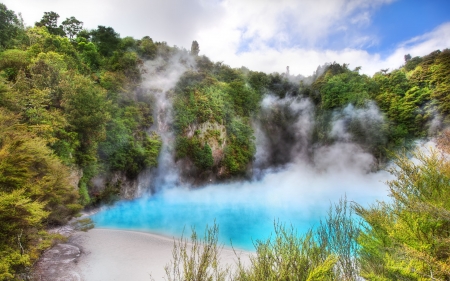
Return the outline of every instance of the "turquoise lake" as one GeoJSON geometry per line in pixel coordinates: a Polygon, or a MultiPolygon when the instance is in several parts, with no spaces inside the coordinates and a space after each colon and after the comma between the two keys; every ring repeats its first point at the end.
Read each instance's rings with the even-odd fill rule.
{"type": "Polygon", "coordinates": [[[319,224],[320,220],[325,218],[331,204],[337,203],[345,195],[348,201],[353,201],[363,205],[367,205],[387,198],[387,189],[385,182],[389,177],[386,172],[370,173],[343,170],[339,169],[325,172],[319,172],[307,167],[294,166],[289,169],[269,174],[259,181],[212,185],[197,189],[177,187],[170,188],[166,187],[156,194],[129,201],[120,201],[113,206],[104,208],[93,216],[96,227],[144,231],[166,235],[173,237],[190,236],[192,226],[201,237],[207,225],[211,226],[216,222],[219,226],[219,241],[228,246],[231,240],[233,246],[247,250],[254,250],[253,243],[259,239],[268,239],[273,231],[274,221],[293,226],[300,234],[319,224]]]}

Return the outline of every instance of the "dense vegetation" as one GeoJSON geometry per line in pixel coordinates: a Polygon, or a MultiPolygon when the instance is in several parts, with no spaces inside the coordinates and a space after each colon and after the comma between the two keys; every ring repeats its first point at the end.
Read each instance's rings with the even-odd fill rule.
{"type": "Polygon", "coordinates": [[[212,280],[218,281],[227,280],[251,281],[268,280],[272,281],[285,280],[361,280],[361,276],[366,280],[450,280],[450,162],[448,157],[450,150],[450,133],[448,130],[440,140],[440,150],[424,151],[418,150],[414,152],[415,159],[407,158],[405,154],[397,156],[395,160],[396,167],[390,171],[396,178],[388,183],[392,200],[388,202],[380,202],[372,206],[365,208],[355,203],[351,204],[344,199],[330,209],[327,218],[320,223],[318,227],[300,236],[294,229],[275,223],[274,236],[264,241],[255,241],[256,254],[250,257],[250,265],[239,261],[235,272],[227,265],[220,263],[220,246],[217,239],[219,230],[217,225],[207,229],[203,238],[199,238],[194,229],[190,242],[194,247],[190,248],[184,238],[175,243],[172,260],[166,267],[167,279],[173,281],[189,280],[193,281],[212,280]]]}
{"type": "MultiPolygon", "coordinates": [[[[139,40],[118,35],[112,27],[99,26],[93,30],[83,29],[83,22],[71,16],[58,24],[59,14],[47,11],[34,27],[25,27],[21,18],[0,2],[0,257],[0,279],[21,279],[39,255],[50,244],[52,237],[45,232],[46,228],[65,223],[84,207],[110,201],[119,195],[121,182],[110,179],[135,180],[142,171],[157,166],[163,139],[151,130],[154,120],[154,99],[141,84],[143,80],[153,78],[146,73],[145,61],[163,60],[162,69],[171,64],[178,55],[181,59],[176,62],[187,69],[168,94],[173,106],[174,158],[182,167],[181,176],[196,178],[201,182],[213,178],[220,180],[250,177],[256,150],[254,125],[258,124],[268,139],[266,167],[292,162],[293,150],[305,145],[309,154],[315,153],[313,147],[344,141],[357,143],[383,163],[390,157],[388,152],[409,146],[416,139],[434,134],[447,123],[450,110],[450,50],[436,51],[424,57],[405,56],[405,65],[390,72],[383,70],[371,77],[359,73],[359,69],[333,63],[322,66],[310,77],[252,71],[244,67],[236,69],[199,55],[199,43],[194,41],[190,52],[153,40],[147,36],[139,40]],[[307,141],[300,139],[293,124],[306,112],[311,116],[311,131],[306,134],[307,141]],[[347,135],[343,138],[332,130],[337,120],[341,120],[347,135]],[[107,179],[102,188],[94,186],[93,179],[100,175],[107,179]],[[309,110],[298,111],[292,104],[305,100],[309,110]],[[267,107],[263,101],[269,96],[279,101],[267,107]],[[180,54],[188,54],[194,63],[187,62],[180,54]]],[[[437,154],[430,158],[419,156],[424,165],[419,167],[401,157],[396,159],[400,168],[398,180],[390,183],[394,204],[381,204],[370,209],[354,208],[367,223],[367,228],[359,231],[357,251],[361,260],[360,275],[372,280],[427,280],[432,277],[448,280],[448,203],[438,199],[448,198],[448,169],[446,160],[437,154]]],[[[293,245],[287,255],[298,258],[305,278],[311,280],[339,275],[347,279],[355,277],[346,271],[355,260],[342,261],[341,253],[322,240],[333,235],[324,225],[323,231],[299,238],[288,229],[276,228],[281,241],[260,242],[257,250],[261,255],[276,258],[286,244],[293,245]]],[[[265,271],[274,260],[254,260],[255,271],[240,271],[241,280],[256,280],[264,274],[294,274],[287,264],[279,264],[274,272],[265,271]]]]}
{"type": "Polygon", "coordinates": [[[307,100],[312,114],[312,130],[304,146],[319,146],[341,141],[357,143],[364,149],[372,154],[383,164],[388,158],[387,152],[411,146],[414,140],[434,135],[448,123],[449,103],[448,97],[449,91],[448,81],[450,65],[450,49],[441,51],[436,51],[424,57],[407,58],[404,66],[389,73],[383,70],[370,77],[359,73],[359,67],[353,70],[344,65],[333,63],[318,68],[315,74],[309,77],[295,77],[277,73],[271,74],[251,71],[245,68],[233,69],[221,63],[213,63],[206,57],[196,57],[197,70],[186,72],[177,85],[174,98],[175,116],[174,126],[177,136],[177,159],[188,158],[197,168],[195,175],[200,176],[211,171],[217,176],[227,178],[231,176],[249,176],[255,150],[253,123],[259,123],[271,146],[267,148],[269,166],[289,163],[292,159],[292,149],[303,140],[296,136],[298,129],[293,127],[303,113],[294,108],[292,104],[301,100],[307,100]],[[344,131],[347,133],[345,138],[333,131],[333,127],[337,120],[343,120],[344,131]],[[261,101],[270,95],[281,102],[271,104],[269,109],[262,107],[261,101]]]}
{"type": "Polygon", "coordinates": [[[46,13],[35,27],[25,28],[16,14],[4,5],[0,4],[0,122],[0,279],[14,279],[35,261],[41,251],[50,245],[51,241],[44,229],[51,226],[63,224],[84,207],[108,196],[107,192],[94,193],[91,189],[90,179],[99,173],[123,172],[130,180],[147,167],[156,166],[161,143],[160,138],[155,134],[145,133],[153,123],[150,101],[135,96],[135,91],[141,80],[139,66],[142,58],[155,56],[156,46],[149,37],[138,40],[122,38],[111,28],[100,26],[96,30],[88,31],[82,29],[82,23],[74,18],[67,19],[57,26],[58,15],[54,12],[46,13]]]}

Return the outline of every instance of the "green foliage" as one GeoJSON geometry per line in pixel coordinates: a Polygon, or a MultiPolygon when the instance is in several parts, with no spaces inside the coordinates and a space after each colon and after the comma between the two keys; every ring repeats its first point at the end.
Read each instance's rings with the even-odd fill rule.
{"type": "Polygon", "coordinates": [[[243,81],[244,79],[243,75],[238,69],[234,69],[229,66],[222,63],[223,62],[217,62],[219,63],[215,63],[214,70],[213,69],[216,78],[220,81],[222,81],[228,83],[235,81],[243,81]]]}
{"type": "Polygon", "coordinates": [[[59,224],[64,223],[66,219],[78,211],[81,206],[70,205],[76,203],[78,198],[75,188],[69,184],[68,180],[70,172],[68,168],[61,163],[51,152],[44,141],[27,132],[24,128],[19,126],[17,117],[9,114],[2,110],[0,113],[0,129],[2,133],[2,137],[0,149],[0,191],[9,192],[20,189],[24,189],[29,197],[40,202],[45,202],[45,209],[51,213],[46,221],[50,224],[59,224]]]}
{"type": "Polygon", "coordinates": [[[157,51],[157,47],[149,36],[144,36],[138,43],[138,51],[139,55],[145,59],[154,59],[156,56],[157,51]]]}
{"type": "Polygon", "coordinates": [[[103,162],[112,171],[124,171],[129,178],[134,178],[144,169],[150,167],[156,167],[159,153],[161,148],[162,142],[159,136],[154,133],[148,135],[144,130],[149,128],[152,123],[151,114],[148,110],[148,105],[144,103],[132,104],[118,111],[117,115],[108,123],[105,142],[100,143],[99,150],[99,154],[103,162]]]}
{"type": "Polygon", "coordinates": [[[422,58],[420,57],[415,57],[407,61],[404,67],[406,71],[410,71],[415,69],[422,61],[422,58]]]}
{"type": "Polygon", "coordinates": [[[18,40],[20,42],[24,33],[24,29],[23,22],[17,16],[14,11],[10,10],[2,3],[0,3],[0,52],[4,49],[10,48],[15,46],[18,40]]]}
{"type": "Polygon", "coordinates": [[[225,148],[224,165],[228,170],[231,175],[241,175],[247,173],[248,165],[253,158],[254,153],[256,152],[256,148],[254,143],[254,139],[253,132],[252,128],[242,120],[237,119],[233,119],[231,123],[227,127],[227,131],[229,142],[228,146],[225,148]]]}
{"type": "MultiPolygon", "coordinates": [[[[76,165],[83,170],[83,176],[79,182],[80,202],[87,205],[90,201],[90,179],[104,167],[109,171],[123,171],[130,177],[135,177],[143,168],[156,166],[161,140],[155,135],[148,136],[140,131],[148,129],[152,122],[151,103],[141,104],[130,95],[140,80],[139,42],[130,37],[122,38],[111,28],[100,26],[91,32],[81,30],[82,22],[73,17],[68,18],[58,27],[59,14],[47,11],[37,26],[26,30],[27,41],[19,48],[0,52],[1,92],[0,105],[20,115],[20,121],[26,130],[41,138],[47,147],[51,148],[62,162],[68,165],[76,165]],[[110,147],[109,153],[97,149],[98,145],[107,139],[107,129],[116,130],[117,126],[108,124],[113,118],[116,125],[125,120],[121,126],[129,126],[118,140],[111,141],[101,148],[110,147]],[[124,117],[117,114],[122,106],[128,109],[126,115],[137,115],[124,117]],[[105,165],[104,159],[111,160],[111,164],[105,165]],[[113,147],[120,148],[113,152],[113,147]]],[[[156,46],[149,37],[144,43],[146,55],[156,56],[156,46]]],[[[22,24],[14,19],[14,24],[22,24]]]]}
{"type": "Polygon", "coordinates": [[[191,138],[181,137],[177,138],[176,146],[177,152],[177,158],[181,158],[188,157],[193,161],[196,167],[203,171],[209,169],[213,167],[214,161],[211,148],[207,142],[203,144],[198,137],[195,136],[191,138]]]}
{"type": "Polygon", "coordinates": [[[239,270],[235,279],[240,281],[267,280],[303,280],[307,281],[318,280],[335,280],[333,269],[337,261],[334,255],[327,254],[324,248],[320,246],[320,241],[316,241],[311,231],[303,236],[299,236],[293,228],[287,228],[279,224],[275,224],[275,236],[274,238],[256,242],[256,255],[251,257],[251,266],[247,269],[243,265],[239,265],[239,270]]]}
{"type": "Polygon", "coordinates": [[[157,167],[157,160],[161,146],[161,139],[155,134],[149,136],[144,133],[140,137],[141,139],[130,138],[113,152],[106,161],[112,171],[125,171],[128,178],[136,178],[139,173],[144,169],[148,167],[157,167]]]}
{"type": "Polygon", "coordinates": [[[299,235],[292,227],[288,228],[279,223],[274,223],[274,236],[264,241],[255,241],[256,253],[249,256],[251,264],[245,264],[238,256],[238,264],[235,272],[230,272],[228,265],[222,268],[219,261],[220,250],[217,239],[219,230],[217,225],[206,229],[204,239],[199,239],[194,229],[190,241],[182,238],[174,243],[172,254],[173,259],[165,268],[168,280],[224,280],[229,273],[229,280],[241,281],[278,280],[303,280],[307,281],[332,280],[355,280],[359,278],[356,260],[357,248],[356,239],[359,233],[359,227],[347,202],[344,198],[334,208],[330,208],[329,216],[316,231],[310,230],[304,235],[299,235]]]}
{"type": "Polygon", "coordinates": [[[79,194],[80,198],[79,201],[81,205],[85,206],[91,203],[91,198],[90,198],[88,190],[86,181],[88,180],[85,177],[83,180],[83,177],[80,181],[79,186],[79,194]]]}
{"type": "Polygon", "coordinates": [[[0,54],[0,70],[3,70],[2,76],[3,76],[10,81],[16,81],[17,76],[20,71],[25,71],[26,67],[30,64],[29,54],[25,51],[17,49],[11,49],[5,51],[0,54]]]}
{"type": "MultiPolygon", "coordinates": [[[[287,96],[298,96],[299,94],[299,87],[295,83],[291,83],[285,76],[278,73],[273,73],[275,74],[271,74],[267,77],[269,78],[269,82],[267,86],[267,90],[275,95],[280,98],[283,98],[287,96]]],[[[262,78],[264,82],[267,79],[263,78],[262,78]]]]}
{"type": "Polygon", "coordinates": [[[365,108],[372,100],[376,102],[385,120],[380,134],[375,138],[368,137],[360,130],[368,130],[356,122],[347,127],[352,135],[352,140],[358,142],[382,160],[386,155],[384,147],[392,150],[411,145],[414,139],[426,136],[429,132],[430,127],[437,113],[448,122],[447,97],[447,78],[449,74],[447,64],[449,51],[436,51],[424,57],[418,57],[407,60],[404,67],[388,73],[386,69],[376,73],[372,78],[358,74],[358,68],[352,71],[348,69],[347,65],[340,65],[335,63],[325,66],[325,71],[309,86],[305,84],[301,85],[301,92],[312,100],[318,107],[315,118],[316,122],[320,127],[314,126],[314,139],[329,142],[334,140],[327,138],[327,132],[333,119],[325,116],[330,116],[331,112],[340,112],[350,104],[357,108],[365,108]],[[370,139],[376,140],[373,143],[370,139]]]}
{"type": "Polygon", "coordinates": [[[81,52],[80,55],[81,61],[87,65],[90,69],[94,70],[98,70],[101,64],[101,56],[98,52],[96,45],[91,42],[88,42],[85,38],[81,37],[77,37],[76,41],[77,43],[77,49],[81,52]]]}
{"type": "Polygon", "coordinates": [[[328,75],[323,82],[323,86],[319,88],[321,95],[321,107],[324,109],[332,109],[345,106],[349,104],[352,104],[358,107],[365,105],[369,98],[369,92],[370,82],[368,77],[364,75],[359,75],[359,73],[355,71],[348,71],[332,76],[328,75]]]}
{"type": "Polygon", "coordinates": [[[378,204],[369,208],[358,206],[355,211],[367,221],[367,226],[359,241],[362,247],[360,251],[362,276],[369,280],[450,280],[450,240],[449,236],[450,218],[450,202],[444,198],[450,198],[450,168],[448,160],[436,151],[429,151],[429,155],[418,151],[413,154],[417,161],[413,161],[403,155],[398,156],[395,162],[398,168],[390,170],[396,179],[388,182],[392,202],[378,204]]]}
{"type": "Polygon", "coordinates": [[[66,113],[69,124],[77,134],[79,138],[80,146],[77,152],[77,163],[83,166],[96,161],[97,147],[97,142],[104,140],[106,135],[105,126],[106,122],[110,119],[109,108],[110,104],[106,99],[106,91],[98,86],[88,79],[79,75],[75,75],[63,85],[64,93],[62,104],[66,113]]]}
{"type": "Polygon", "coordinates": [[[101,55],[108,57],[112,55],[113,53],[118,47],[121,41],[118,33],[116,33],[112,27],[98,26],[97,30],[92,30],[90,33],[92,42],[96,45],[101,55]]]}
{"type": "Polygon", "coordinates": [[[251,71],[248,76],[248,82],[250,86],[260,94],[261,94],[269,87],[270,83],[270,79],[268,75],[262,72],[255,72],[251,71]]]}
{"type": "Polygon", "coordinates": [[[69,18],[68,18],[62,22],[62,28],[65,34],[65,35],[69,36],[69,39],[72,40],[83,28],[83,22],[82,22],[78,20],[74,17],[73,16],[69,18]]]}
{"type": "Polygon", "coordinates": [[[218,167],[225,167],[227,176],[241,176],[246,174],[249,164],[252,160],[255,150],[253,131],[247,118],[240,118],[249,116],[257,111],[261,96],[253,89],[249,87],[242,81],[243,77],[241,73],[226,66],[218,65],[220,72],[215,75],[224,80],[233,82],[226,83],[218,81],[211,76],[200,73],[196,74],[188,72],[180,81],[177,86],[178,94],[174,100],[175,118],[174,123],[177,134],[176,153],[177,158],[188,157],[193,161],[200,172],[214,167],[210,141],[221,144],[225,142],[224,156],[218,167]],[[213,136],[201,139],[196,136],[186,137],[186,133],[195,126],[208,123],[225,125],[226,129],[226,139],[219,139],[213,136]]]}
{"type": "Polygon", "coordinates": [[[192,43],[191,48],[191,55],[198,56],[199,52],[200,51],[198,42],[195,39],[192,43]]]}
{"type": "Polygon", "coordinates": [[[222,247],[218,245],[218,237],[219,231],[218,227],[215,223],[214,226],[210,228],[206,227],[205,233],[203,238],[198,238],[196,231],[193,228],[190,241],[182,237],[179,241],[174,241],[174,245],[172,253],[172,259],[170,263],[166,265],[165,270],[168,281],[225,281],[229,270],[227,267],[223,268],[220,264],[220,254],[222,247]]]}
{"type": "Polygon", "coordinates": [[[48,216],[48,212],[44,212],[44,203],[36,202],[32,200],[24,194],[24,190],[15,190],[11,192],[6,192],[0,191],[0,253],[2,257],[0,260],[0,280],[13,280],[16,273],[20,273],[24,267],[30,266],[32,261],[36,259],[34,255],[32,247],[38,242],[34,232],[41,227],[41,221],[48,216]]]}
{"type": "Polygon", "coordinates": [[[261,95],[259,95],[257,91],[245,85],[244,81],[235,81],[228,84],[230,89],[229,94],[234,104],[234,110],[238,115],[243,116],[249,116],[253,113],[257,112],[257,109],[261,100],[261,95]]]}
{"type": "Polygon", "coordinates": [[[7,280],[15,279],[16,275],[35,262],[42,250],[49,246],[48,237],[39,231],[46,225],[54,225],[63,224],[81,209],[81,205],[77,204],[78,198],[76,188],[69,183],[70,170],[60,162],[46,145],[45,141],[27,130],[26,126],[19,123],[19,117],[1,108],[0,113],[0,253],[2,257],[0,261],[0,280],[7,280]]]}
{"type": "Polygon", "coordinates": [[[50,12],[44,12],[44,16],[42,17],[41,21],[35,23],[36,26],[41,27],[46,27],[50,34],[62,36],[65,36],[65,34],[62,26],[58,26],[58,23],[57,23],[59,16],[58,14],[52,11],[50,12]]]}
{"type": "Polygon", "coordinates": [[[316,231],[318,239],[321,245],[325,249],[327,253],[331,253],[336,259],[334,269],[335,278],[339,280],[359,280],[359,266],[357,258],[357,252],[360,247],[357,242],[360,232],[360,222],[356,217],[353,209],[348,202],[346,198],[342,198],[336,205],[330,207],[328,214],[324,221],[322,219],[316,231]]]}
{"type": "Polygon", "coordinates": [[[440,53],[436,58],[434,64],[429,68],[431,73],[430,82],[432,90],[432,97],[438,101],[438,108],[441,113],[447,117],[450,113],[450,85],[448,77],[450,76],[450,69],[449,71],[450,63],[450,49],[446,49],[440,53]]]}

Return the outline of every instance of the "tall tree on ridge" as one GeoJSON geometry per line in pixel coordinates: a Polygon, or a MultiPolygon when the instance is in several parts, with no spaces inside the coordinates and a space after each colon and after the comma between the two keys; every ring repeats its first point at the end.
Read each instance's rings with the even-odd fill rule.
{"type": "Polygon", "coordinates": [[[0,48],[6,48],[10,45],[10,41],[14,39],[19,35],[20,31],[23,27],[21,26],[21,22],[13,10],[8,10],[4,4],[0,3],[0,48]]]}
{"type": "Polygon", "coordinates": [[[111,56],[118,47],[120,43],[120,37],[118,33],[116,33],[112,27],[99,26],[96,30],[91,31],[91,38],[92,42],[96,44],[100,53],[104,56],[111,56]]]}
{"type": "Polygon", "coordinates": [[[83,22],[82,22],[78,20],[74,17],[73,16],[69,18],[62,22],[62,26],[63,30],[68,37],[72,40],[83,28],[83,22]]]}
{"type": "Polygon", "coordinates": [[[51,34],[56,35],[65,36],[65,33],[62,27],[63,26],[58,26],[57,22],[60,15],[55,12],[51,11],[52,12],[44,12],[44,16],[42,17],[41,21],[35,23],[35,26],[41,27],[45,26],[51,34]]]}
{"type": "Polygon", "coordinates": [[[192,43],[191,48],[191,54],[195,56],[198,56],[199,52],[200,51],[198,42],[195,39],[192,43]]]}

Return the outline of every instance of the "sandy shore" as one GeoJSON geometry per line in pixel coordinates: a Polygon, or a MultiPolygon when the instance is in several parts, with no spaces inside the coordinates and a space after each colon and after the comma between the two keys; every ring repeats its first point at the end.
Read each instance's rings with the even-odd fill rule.
{"type": "MultiPolygon", "coordinates": [[[[81,246],[82,253],[74,269],[78,273],[82,280],[89,281],[102,281],[106,280],[129,281],[151,280],[150,273],[155,280],[165,280],[164,266],[168,264],[172,258],[172,252],[174,240],[175,239],[149,233],[119,230],[94,228],[86,232],[80,232],[73,235],[73,242],[81,246]]],[[[221,261],[225,264],[236,265],[236,256],[232,249],[224,248],[221,254],[221,261]]],[[[248,262],[248,253],[244,252],[240,252],[241,258],[248,262]]]]}

